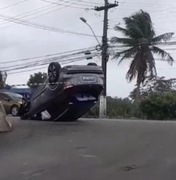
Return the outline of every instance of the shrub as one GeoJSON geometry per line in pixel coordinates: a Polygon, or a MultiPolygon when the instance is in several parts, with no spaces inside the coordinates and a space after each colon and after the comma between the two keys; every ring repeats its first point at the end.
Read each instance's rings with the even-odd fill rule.
{"type": "Polygon", "coordinates": [[[147,119],[161,120],[176,119],[176,93],[172,92],[169,92],[165,93],[153,93],[151,94],[144,100],[139,104],[139,108],[143,114],[147,119]]]}

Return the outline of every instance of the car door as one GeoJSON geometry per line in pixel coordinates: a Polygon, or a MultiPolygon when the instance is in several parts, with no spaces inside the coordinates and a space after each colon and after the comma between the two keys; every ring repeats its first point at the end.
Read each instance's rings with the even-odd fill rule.
{"type": "Polygon", "coordinates": [[[10,107],[11,109],[10,104],[10,97],[7,95],[3,93],[0,93],[0,100],[2,103],[7,114],[11,113],[10,112],[10,107]]]}

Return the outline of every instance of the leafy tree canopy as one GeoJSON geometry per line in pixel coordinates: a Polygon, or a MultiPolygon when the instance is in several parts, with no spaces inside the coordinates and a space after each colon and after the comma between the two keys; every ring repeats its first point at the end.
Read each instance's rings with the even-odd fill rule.
{"type": "Polygon", "coordinates": [[[37,72],[39,73],[35,73],[31,75],[30,76],[30,77],[27,83],[28,86],[32,88],[36,88],[38,85],[36,84],[42,83],[46,80],[47,76],[47,73],[41,72],[37,72]]]}

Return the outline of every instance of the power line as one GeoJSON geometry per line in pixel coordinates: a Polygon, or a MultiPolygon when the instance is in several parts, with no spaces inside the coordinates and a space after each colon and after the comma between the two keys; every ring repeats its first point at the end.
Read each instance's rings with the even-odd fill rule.
{"type": "MultiPolygon", "coordinates": [[[[48,63],[47,65],[43,65],[43,67],[33,68],[35,69],[30,69],[22,71],[12,72],[7,74],[9,75],[13,74],[14,75],[18,74],[27,73],[33,71],[40,70],[48,67],[48,63]]],[[[84,61],[82,59],[80,60],[74,60],[64,63],[59,63],[62,65],[71,63],[75,62],[84,61]]]]}
{"type": "Polygon", "coordinates": [[[0,10],[4,10],[15,6],[23,3],[28,1],[30,0],[23,0],[21,1],[20,1],[16,3],[10,5],[0,8],[0,10]]]}
{"type": "MultiPolygon", "coordinates": [[[[59,10],[64,8],[65,7],[69,6],[71,4],[66,4],[68,5],[62,5],[62,6],[61,8],[55,7],[58,5],[49,5],[41,7],[31,11],[29,11],[26,13],[21,14],[14,17],[22,17],[22,18],[30,16],[34,14],[37,14],[43,11],[46,13],[41,14],[37,16],[35,16],[31,18],[27,18],[27,20],[34,19],[48,14],[59,10]],[[51,9],[55,8],[57,8],[51,11],[47,12],[44,11],[46,10],[51,9]],[[50,8],[45,8],[48,7],[50,8]],[[39,10],[41,11],[36,11],[39,10]]],[[[0,28],[0,29],[4,29],[12,26],[16,24],[13,24],[5,27],[0,28]]],[[[10,22],[4,22],[5,23],[1,23],[0,25],[7,24],[10,22]]],[[[74,2],[70,3],[73,4],[73,3],[74,2]]],[[[13,21],[9,21],[11,22],[13,21]]],[[[75,36],[77,36],[76,34],[75,36]]],[[[84,38],[86,38],[85,36],[84,38]]]]}
{"type": "Polygon", "coordinates": [[[99,3],[90,1],[80,0],[71,0],[74,1],[81,3],[79,2],[87,4],[99,5],[103,5],[103,3],[99,3]]]}
{"type": "MultiPolygon", "coordinates": [[[[33,19],[44,15],[47,14],[51,13],[55,11],[60,10],[58,9],[51,11],[38,16],[37,16],[33,18],[29,18],[29,19],[33,19]]],[[[52,3],[55,4],[56,6],[56,4],[61,6],[62,5],[63,6],[64,5],[65,8],[67,6],[70,6],[68,5],[70,4],[66,5],[60,3],[61,4],[56,3],[52,3]]],[[[48,6],[41,7],[42,8],[49,6],[51,6],[51,7],[47,9],[55,8],[51,5],[46,5],[48,6]]],[[[15,17],[18,17],[24,14],[26,14],[28,13],[24,13],[15,17]]],[[[22,16],[24,17],[32,15],[33,14],[30,14],[28,15],[22,16]]],[[[2,23],[0,24],[5,24],[9,22],[4,22],[6,23],[2,23]]],[[[75,3],[73,1],[70,5],[73,4],[75,3]]],[[[40,12],[40,11],[39,11],[35,13],[34,14],[36,14],[40,12]]],[[[69,1],[63,1],[66,2],[71,2],[69,1]]],[[[44,11],[46,8],[42,10],[41,11],[44,11]]],[[[61,8],[60,9],[64,8],[63,7],[61,8]]],[[[80,0],[76,0],[78,1],[80,0]]],[[[38,9],[40,9],[39,7],[38,9]]],[[[10,27],[9,25],[8,27],[10,27]]],[[[36,10],[37,10],[37,9],[36,8],[36,10]]],[[[35,10],[34,9],[34,11],[35,11],[35,10]]],[[[29,12],[30,12],[30,11],[29,10],[29,12]]],[[[32,11],[31,10],[31,12],[32,12],[32,11]]],[[[6,28],[6,27],[5,26],[5,28],[6,28]]]]}
{"type": "MultiPolygon", "coordinates": [[[[93,6],[91,5],[86,5],[88,4],[84,5],[86,4],[82,4],[74,2],[73,4],[72,2],[72,5],[68,5],[67,7],[79,9],[85,9],[83,10],[88,9],[90,10],[91,9],[93,10],[93,6]],[[75,4],[76,5],[80,5],[78,6],[71,6],[74,5],[75,4]],[[87,8],[87,6],[90,7],[91,7],[91,8],[87,8]]],[[[61,5],[59,3],[45,0],[40,0],[43,1],[47,3],[58,5],[61,5]]],[[[66,3],[70,2],[71,1],[67,1],[61,0],[66,3]]]]}
{"type": "MultiPolygon", "coordinates": [[[[22,68],[36,65],[38,63],[48,63],[48,61],[58,58],[57,59],[69,58],[67,57],[72,56],[79,55],[84,53],[86,53],[84,52],[88,50],[93,52],[95,49],[95,48],[93,49],[87,49],[83,50],[85,51],[75,52],[77,50],[71,51],[69,52],[74,52],[76,53],[61,55],[62,56],[57,56],[55,55],[63,54],[65,53],[58,53],[42,56],[36,57],[23,59],[19,60],[16,60],[8,62],[4,62],[4,63],[2,61],[2,64],[14,62],[22,61],[26,60],[30,60],[40,58],[45,58],[52,57],[49,59],[44,59],[33,62],[29,62],[28,64],[25,64],[25,66],[20,64],[21,65],[13,65],[6,67],[1,67],[1,69],[10,70],[8,69],[4,69],[6,68],[15,67],[22,68]],[[55,56],[53,57],[50,56],[55,56]],[[22,66],[20,67],[17,66],[22,66]]],[[[114,48],[110,50],[114,51],[114,53],[117,53],[119,49],[120,48],[116,49],[114,48]]],[[[175,49],[171,49],[171,50],[173,50],[175,49]]],[[[110,55],[112,55],[111,52],[110,55]]],[[[80,58],[78,57],[77,57],[75,58],[80,58]]],[[[170,50],[170,49],[166,49],[169,50],[170,50]]]]}
{"type": "Polygon", "coordinates": [[[91,51],[95,50],[95,47],[90,47],[86,48],[79,49],[68,51],[57,53],[44,55],[42,56],[37,56],[29,58],[18,59],[9,61],[1,62],[0,63],[1,64],[6,64],[19,62],[23,61],[22,62],[30,60],[33,60],[41,58],[45,58],[53,56],[62,55],[70,53],[74,53],[76,52],[80,53],[80,52],[84,53],[86,51],[91,51]]]}
{"type": "Polygon", "coordinates": [[[152,6],[158,6],[156,7],[160,6],[171,7],[176,6],[176,4],[171,3],[173,4],[171,5],[163,3],[150,3],[136,2],[126,2],[124,1],[119,3],[123,4],[128,3],[128,4],[132,4],[135,5],[133,4],[140,5],[150,6],[154,7],[152,6]]]}
{"type": "MultiPolygon", "coordinates": [[[[40,66],[40,67],[48,64],[51,62],[55,61],[60,63],[64,63],[66,64],[70,62],[70,61],[72,62],[76,62],[82,60],[86,60],[86,56],[84,54],[83,56],[72,58],[66,60],[62,60],[58,59],[60,60],[57,59],[57,60],[54,58],[49,58],[47,62],[44,62],[40,64],[35,64],[35,67],[40,66]]],[[[34,65],[27,65],[22,67],[16,68],[15,68],[4,70],[2,70],[8,72],[11,71],[9,72],[13,71],[25,69],[32,68],[34,68],[34,65]]],[[[101,53],[92,53],[91,56],[94,57],[98,55],[99,54],[101,53]]]]}
{"type": "MultiPolygon", "coordinates": [[[[59,10],[64,8],[74,3],[73,1],[72,3],[70,2],[71,3],[67,5],[62,3],[61,3],[57,5],[53,5],[49,4],[51,5],[46,5],[36,9],[29,11],[25,13],[23,13],[19,15],[18,15],[14,17],[18,17],[22,18],[30,16],[34,14],[38,14],[40,12],[45,11],[49,9],[56,8],[57,7],[56,11],[57,10],[59,10]],[[58,5],[61,6],[62,6],[62,7],[58,9],[58,5]],[[41,11],[38,11],[39,10],[41,11]]],[[[37,17],[38,17],[42,16],[41,15],[37,16],[29,19],[33,19],[37,17]]],[[[3,24],[9,23],[7,22],[4,23],[1,23],[0,25],[3,24]]],[[[45,14],[41,14],[44,15],[49,13],[47,13],[43,13],[45,14]]],[[[54,12],[52,11],[48,12],[51,13],[49,12],[54,12]]]]}
{"type": "MultiPolygon", "coordinates": [[[[41,7],[40,7],[33,10],[28,11],[28,12],[23,13],[16,16],[14,17],[18,18],[22,18],[37,14],[43,11],[45,11],[54,7],[55,7],[57,6],[50,5],[46,5],[41,7]]],[[[8,24],[10,22],[2,22],[4,23],[0,23],[0,25],[8,24]]],[[[7,27],[13,26],[11,25],[7,27]]]]}
{"type": "MultiPolygon", "coordinates": [[[[5,19],[5,20],[19,24],[21,24],[27,26],[36,28],[49,31],[60,33],[67,33],[71,35],[75,35],[84,36],[93,37],[93,35],[82,33],[75,32],[66,30],[59,29],[54,27],[44,26],[46,25],[42,25],[35,23],[31,23],[33,22],[28,21],[13,17],[11,17],[0,14],[0,18],[5,19]]],[[[96,37],[100,37],[102,36],[98,36],[96,37]]]]}
{"type": "MultiPolygon", "coordinates": [[[[56,56],[54,57],[48,58],[43,60],[35,61],[36,62],[27,63],[23,65],[19,64],[21,65],[17,65],[6,67],[2,68],[4,67],[1,67],[1,70],[6,71],[10,71],[16,69],[21,69],[30,67],[34,67],[35,65],[35,67],[39,65],[39,66],[45,64],[47,64],[52,61],[59,61],[57,60],[61,61],[68,61],[68,59],[70,56],[56,56]],[[67,59],[64,60],[64,58],[68,58],[67,59]]],[[[72,55],[71,56],[78,55],[80,56],[74,58],[76,58],[76,59],[81,57],[83,57],[79,55],[83,54],[83,53],[80,52],[80,54],[77,53],[76,55],[76,53],[72,55]]],[[[93,53],[92,51],[91,56],[91,57],[95,55],[96,54],[97,56],[97,53],[93,53]]],[[[85,54],[84,57],[85,58],[86,58],[85,54]]]]}
{"type": "MultiPolygon", "coordinates": [[[[24,68],[33,67],[37,65],[45,64],[56,60],[57,62],[59,58],[59,61],[67,61],[69,57],[72,57],[72,59],[74,55],[75,57],[73,58],[79,58],[83,55],[81,54],[85,54],[85,52],[83,53],[79,52],[81,53],[76,53],[71,55],[59,56],[52,57],[48,58],[50,57],[44,59],[33,62],[26,63],[22,64],[18,64],[4,67],[1,67],[1,70],[6,71],[13,70],[17,68],[18,69],[24,68]]],[[[90,54],[91,58],[96,52],[91,52],[91,56],[90,54]]],[[[85,58],[88,57],[84,55],[85,58]]]]}

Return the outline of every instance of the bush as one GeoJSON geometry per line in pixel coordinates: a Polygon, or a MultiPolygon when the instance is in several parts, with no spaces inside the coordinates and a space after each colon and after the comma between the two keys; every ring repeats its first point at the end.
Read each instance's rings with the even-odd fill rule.
{"type": "MultiPolygon", "coordinates": [[[[121,99],[123,98],[117,98],[107,97],[107,117],[110,118],[129,118],[134,116],[136,112],[134,108],[135,107],[131,101],[127,98],[121,99]]],[[[84,117],[91,118],[98,118],[99,116],[99,102],[85,114],[84,117]]]]}
{"type": "Polygon", "coordinates": [[[176,119],[176,93],[172,92],[167,92],[169,93],[153,93],[151,94],[144,100],[139,104],[139,108],[145,117],[145,118],[149,119],[160,120],[171,120],[176,119]]]}

